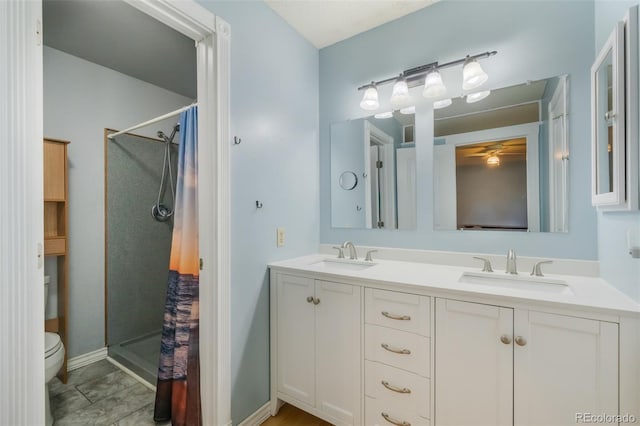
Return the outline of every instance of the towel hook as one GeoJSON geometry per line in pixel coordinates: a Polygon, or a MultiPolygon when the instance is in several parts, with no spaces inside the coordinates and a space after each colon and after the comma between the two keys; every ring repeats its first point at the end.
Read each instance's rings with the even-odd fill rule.
{"type": "Polygon", "coordinates": [[[234,136],[233,141],[234,145],[237,145],[241,143],[242,142],[241,138],[240,138],[236,136],[234,136]]]}
{"type": "Polygon", "coordinates": [[[256,208],[259,209],[263,208],[263,203],[258,200],[256,200],[256,208]]]}

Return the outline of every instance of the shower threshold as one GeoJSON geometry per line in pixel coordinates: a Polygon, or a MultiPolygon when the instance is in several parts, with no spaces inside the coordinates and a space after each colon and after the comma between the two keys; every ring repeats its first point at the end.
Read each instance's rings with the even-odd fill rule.
{"type": "Polygon", "coordinates": [[[154,386],[157,381],[157,374],[160,351],[161,331],[156,331],[113,345],[108,346],[108,355],[116,361],[128,368],[154,386]]]}

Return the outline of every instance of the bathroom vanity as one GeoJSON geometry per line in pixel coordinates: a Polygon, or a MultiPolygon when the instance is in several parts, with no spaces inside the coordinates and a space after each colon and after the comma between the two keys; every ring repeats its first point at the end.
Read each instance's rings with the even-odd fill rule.
{"type": "Polygon", "coordinates": [[[597,277],[568,275],[530,276],[528,271],[514,276],[499,270],[484,273],[477,268],[386,260],[356,261],[322,254],[271,263],[271,411],[274,416],[284,401],[337,425],[506,425],[574,424],[586,415],[603,416],[602,424],[617,424],[624,415],[640,419],[640,364],[634,354],[640,353],[640,306],[597,277]]]}

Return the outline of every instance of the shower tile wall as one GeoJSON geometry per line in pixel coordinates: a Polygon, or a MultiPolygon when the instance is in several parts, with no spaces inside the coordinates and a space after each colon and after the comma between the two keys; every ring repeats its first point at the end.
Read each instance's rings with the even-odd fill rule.
{"type": "MultiPolygon", "coordinates": [[[[164,144],[152,139],[129,135],[122,135],[107,143],[107,221],[106,234],[107,307],[107,342],[110,347],[129,341],[149,340],[149,336],[161,332],[172,232],[172,221],[158,222],[151,217],[151,209],[158,195],[163,166],[164,144]]],[[[177,171],[177,145],[172,145],[172,163],[174,182],[177,171]]],[[[167,184],[163,200],[168,206],[173,207],[169,186],[167,184]]],[[[156,345],[153,338],[150,346],[159,346],[159,337],[156,345]]]]}

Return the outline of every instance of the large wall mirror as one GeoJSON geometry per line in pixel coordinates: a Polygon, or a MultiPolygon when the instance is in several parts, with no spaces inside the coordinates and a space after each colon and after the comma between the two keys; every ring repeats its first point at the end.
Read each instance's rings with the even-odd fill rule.
{"type": "Polygon", "coordinates": [[[391,113],[335,123],[331,125],[331,208],[332,226],[338,228],[407,229],[415,228],[416,220],[415,113],[404,114],[397,112],[391,113]]]}
{"type": "Polygon", "coordinates": [[[523,232],[568,232],[568,140],[567,105],[568,75],[563,75],[538,81],[533,81],[492,91],[483,99],[473,102],[463,97],[454,99],[451,105],[434,111],[434,227],[438,230],[493,230],[523,232]]]}

